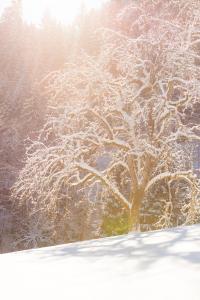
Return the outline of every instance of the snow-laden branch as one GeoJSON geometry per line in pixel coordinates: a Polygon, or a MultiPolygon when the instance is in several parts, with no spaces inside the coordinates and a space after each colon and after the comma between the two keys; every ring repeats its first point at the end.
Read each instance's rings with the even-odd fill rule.
{"type": "Polygon", "coordinates": [[[147,185],[145,189],[145,193],[146,192],[154,185],[158,183],[158,182],[163,180],[166,179],[171,181],[172,180],[177,180],[181,179],[186,181],[187,182],[191,184],[192,182],[190,178],[192,176],[192,172],[191,170],[183,172],[179,171],[173,173],[171,172],[165,172],[158,175],[157,175],[150,180],[147,185]]]}
{"type": "Polygon", "coordinates": [[[113,140],[114,138],[113,130],[107,120],[101,115],[96,111],[94,109],[90,109],[89,112],[90,112],[96,117],[97,117],[104,126],[106,129],[107,130],[109,139],[113,140]]]}
{"type": "Polygon", "coordinates": [[[107,187],[110,192],[112,192],[113,195],[129,209],[131,208],[131,205],[118,189],[104,176],[94,168],[90,166],[85,163],[79,163],[81,164],[77,164],[77,168],[78,168],[84,171],[88,172],[94,176],[95,176],[96,179],[100,180],[101,183],[107,187]]]}
{"type": "Polygon", "coordinates": [[[117,147],[127,151],[131,150],[131,148],[129,144],[124,141],[117,139],[112,140],[106,139],[102,139],[102,143],[108,145],[117,147]]]}

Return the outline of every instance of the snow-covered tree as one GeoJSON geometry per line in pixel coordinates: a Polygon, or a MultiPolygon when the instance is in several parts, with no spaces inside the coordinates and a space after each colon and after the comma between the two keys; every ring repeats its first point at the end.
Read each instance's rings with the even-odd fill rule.
{"type": "MultiPolygon", "coordinates": [[[[162,222],[169,226],[173,203],[172,198],[178,188],[183,199],[184,223],[191,223],[195,221],[198,207],[199,187],[198,179],[193,172],[192,151],[191,142],[199,141],[199,125],[187,122],[187,114],[200,101],[199,66],[200,55],[198,49],[200,42],[200,9],[197,1],[143,1],[134,2],[119,15],[121,21],[129,14],[138,10],[138,18],[131,19],[130,27],[133,32],[132,36],[106,29],[98,30],[98,36],[103,41],[98,57],[93,58],[84,54],[77,59],[77,65],[67,65],[63,72],[51,74],[44,82],[49,100],[49,117],[41,133],[39,140],[31,144],[27,151],[27,162],[13,191],[16,205],[30,218],[34,215],[41,217],[42,223],[40,229],[50,221],[55,231],[56,217],[59,206],[64,207],[59,218],[65,220],[65,212],[69,211],[70,201],[88,203],[94,207],[98,204],[101,212],[107,199],[111,198],[129,213],[129,229],[135,230],[139,229],[142,204],[151,198],[156,189],[164,182],[168,189],[168,198],[162,222]],[[78,197],[71,197],[74,190],[78,197]]],[[[96,217],[98,227],[100,222],[96,217]]]]}

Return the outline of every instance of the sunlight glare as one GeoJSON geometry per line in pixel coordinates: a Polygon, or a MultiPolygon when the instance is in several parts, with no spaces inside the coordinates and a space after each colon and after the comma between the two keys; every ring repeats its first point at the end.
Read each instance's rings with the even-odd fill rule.
{"type": "Polygon", "coordinates": [[[78,14],[80,11],[81,5],[84,5],[85,9],[99,8],[104,0],[71,0],[31,0],[33,1],[27,0],[23,0],[23,10],[24,18],[30,23],[39,24],[41,21],[43,16],[46,11],[53,17],[57,20],[62,23],[71,23],[78,14]]]}

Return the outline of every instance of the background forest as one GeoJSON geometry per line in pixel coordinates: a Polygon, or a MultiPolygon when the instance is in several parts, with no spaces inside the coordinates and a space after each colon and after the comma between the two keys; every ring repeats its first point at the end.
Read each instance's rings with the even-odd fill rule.
{"type": "Polygon", "coordinates": [[[199,222],[200,214],[199,198],[200,134],[200,6],[198,0],[169,0],[165,1],[109,0],[98,10],[86,11],[83,5],[77,18],[69,25],[60,24],[46,11],[40,26],[29,24],[23,20],[21,1],[12,1],[10,6],[6,7],[0,19],[0,251],[5,252],[70,242],[126,233],[132,230],[139,230],[143,231],[199,222]]]}

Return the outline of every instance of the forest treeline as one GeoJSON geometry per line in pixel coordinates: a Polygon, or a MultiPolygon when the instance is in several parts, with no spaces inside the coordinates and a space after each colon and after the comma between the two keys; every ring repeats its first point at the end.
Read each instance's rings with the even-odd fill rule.
{"type": "Polygon", "coordinates": [[[21,1],[13,1],[4,11],[0,20],[0,239],[2,252],[38,247],[125,233],[131,230],[148,230],[199,222],[199,187],[198,170],[193,170],[199,155],[195,154],[199,144],[199,119],[200,13],[198,1],[144,1],[109,0],[97,11],[86,12],[82,9],[73,24],[67,25],[60,24],[54,20],[48,12],[44,15],[41,25],[37,26],[23,22],[21,1]]]}

